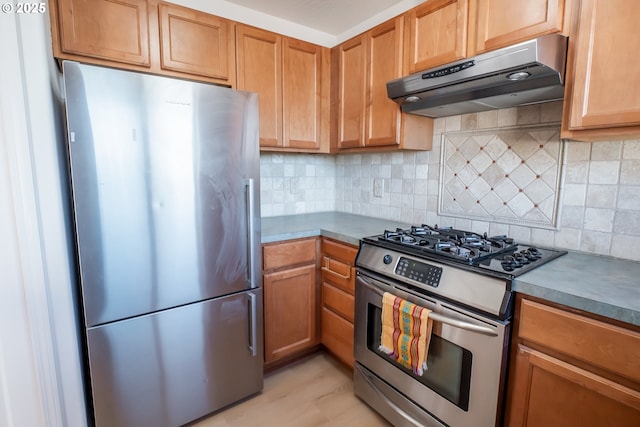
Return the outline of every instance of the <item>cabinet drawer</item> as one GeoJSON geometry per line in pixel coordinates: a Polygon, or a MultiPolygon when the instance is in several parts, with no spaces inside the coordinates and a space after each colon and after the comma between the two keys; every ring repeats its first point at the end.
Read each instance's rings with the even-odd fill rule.
{"type": "Polygon", "coordinates": [[[323,306],[329,308],[351,322],[354,323],[354,296],[343,291],[335,287],[328,283],[324,282],[322,288],[322,300],[323,306]]]}
{"type": "Polygon", "coordinates": [[[518,335],[521,339],[542,345],[592,365],[629,378],[636,382],[640,381],[640,333],[535,302],[522,299],[518,335]]]}
{"type": "Polygon", "coordinates": [[[338,260],[337,260],[324,256],[322,260],[322,271],[323,281],[327,281],[346,292],[354,294],[355,279],[354,281],[355,268],[338,260]]]}
{"type": "Polygon", "coordinates": [[[353,266],[355,262],[355,258],[357,254],[357,248],[338,243],[324,238],[322,245],[322,251],[323,255],[322,262],[322,270],[323,280],[328,282],[340,289],[353,295],[355,282],[354,278],[355,270],[353,266]]]}
{"type": "Polygon", "coordinates": [[[263,267],[265,271],[290,266],[302,264],[315,263],[316,255],[316,239],[306,239],[302,240],[295,240],[263,246],[263,267]]]}
{"type": "Polygon", "coordinates": [[[322,252],[324,256],[334,259],[339,260],[346,264],[353,265],[358,251],[358,248],[348,245],[339,243],[335,241],[325,238],[322,242],[322,252]]]}
{"type": "Polygon", "coordinates": [[[352,368],[354,365],[354,339],[353,341],[354,329],[353,324],[325,308],[322,308],[322,344],[331,352],[352,368]]]}

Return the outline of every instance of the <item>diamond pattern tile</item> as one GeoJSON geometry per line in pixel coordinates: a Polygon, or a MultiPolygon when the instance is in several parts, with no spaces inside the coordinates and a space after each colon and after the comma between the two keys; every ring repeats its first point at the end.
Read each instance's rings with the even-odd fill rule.
{"type": "Polygon", "coordinates": [[[521,224],[555,229],[557,219],[559,183],[562,170],[562,157],[563,147],[558,126],[545,126],[508,129],[493,129],[478,131],[463,131],[444,133],[442,139],[439,199],[439,214],[486,221],[521,224]]]}

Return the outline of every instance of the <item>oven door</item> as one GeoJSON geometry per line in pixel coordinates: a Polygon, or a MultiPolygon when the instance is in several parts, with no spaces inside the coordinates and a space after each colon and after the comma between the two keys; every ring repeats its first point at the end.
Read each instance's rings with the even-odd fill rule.
{"type": "Polygon", "coordinates": [[[485,318],[441,301],[394,286],[384,278],[366,275],[359,271],[356,281],[354,346],[356,363],[355,382],[356,393],[396,425],[455,426],[494,426],[501,423],[501,410],[508,346],[509,323],[485,318]],[[389,358],[386,354],[380,351],[382,296],[385,291],[432,310],[433,330],[427,358],[428,368],[422,376],[418,376],[389,358]]]}

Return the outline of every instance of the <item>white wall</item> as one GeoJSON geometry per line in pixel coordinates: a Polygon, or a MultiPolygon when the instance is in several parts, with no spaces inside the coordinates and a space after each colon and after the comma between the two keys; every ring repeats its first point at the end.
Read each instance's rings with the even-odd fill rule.
{"type": "Polygon", "coordinates": [[[58,76],[52,58],[48,14],[23,15],[2,13],[0,17],[0,57],[4,58],[0,82],[0,237],[0,407],[0,426],[85,426],[86,421],[72,289],[73,289],[68,216],[66,212],[66,186],[64,182],[64,158],[58,76]]]}

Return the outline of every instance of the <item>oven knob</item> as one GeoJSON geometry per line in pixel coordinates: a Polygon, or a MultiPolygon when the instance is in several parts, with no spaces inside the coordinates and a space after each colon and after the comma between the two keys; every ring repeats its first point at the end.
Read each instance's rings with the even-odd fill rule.
{"type": "Polygon", "coordinates": [[[383,263],[388,265],[389,263],[390,265],[393,260],[393,257],[390,255],[385,255],[383,258],[383,263]]]}

